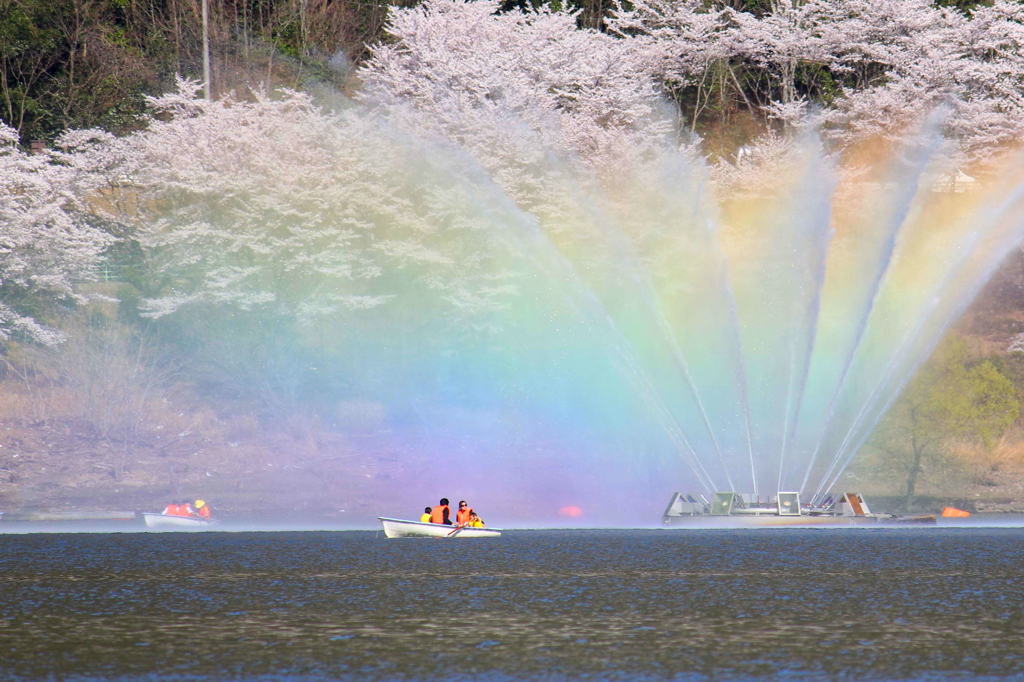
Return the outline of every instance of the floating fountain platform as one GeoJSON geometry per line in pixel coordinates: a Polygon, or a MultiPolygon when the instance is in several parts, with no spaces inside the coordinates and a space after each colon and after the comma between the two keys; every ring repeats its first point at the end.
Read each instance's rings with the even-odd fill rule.
{"type": "Polygon", "coordinates": [[[858,493],[844,493],[838,496],[831,495],[814,504],[801,504],[798,492],[779,492],[773,496],[763,497],[732,492],[716,492],[710,502],[701,494],[674,493],[662,519],[665,526],[714,527],[801,527],[887,525],[933,525],[937,523],[936,515],[901,516],[885,513],[872,513],[863,496],[858,493]]]}

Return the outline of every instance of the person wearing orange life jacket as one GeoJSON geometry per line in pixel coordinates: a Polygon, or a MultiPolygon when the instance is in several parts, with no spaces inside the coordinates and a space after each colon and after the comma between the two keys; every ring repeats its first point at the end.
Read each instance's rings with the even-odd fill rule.
{"type": "Polygon", "coordinates": [[[162,514],[172,516],[194,516],[195,514],[189,502],[185,501],[179,504],[171,503],[166,506],[162,513],[162,514]]]}
{"type": "Polygon", "coordinates": [[[195,500],[195,508],[197,512],[199,517],[205,520],[209,521],[211,518],[211,511],[209,505],[205,503],[205,501],[201,499],[195,500]]]}
{"type": "Polygon", "coordinates": [[[467,525],[473,512],[472,508],[468,507],[468,503],[464,500],[459,502],[456,514],[456,525],[467,525]]]}
{"type": "Polygon", "coordinates": [[[439,524],[452,525],[452,522],[450,518],[449,500],[446,498],[442,498],[439,504],[432,509],[430,522],[439,524]]]}

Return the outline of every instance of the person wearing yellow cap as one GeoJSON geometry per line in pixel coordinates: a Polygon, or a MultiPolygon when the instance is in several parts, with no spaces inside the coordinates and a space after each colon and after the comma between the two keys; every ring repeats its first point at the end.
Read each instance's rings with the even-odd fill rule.
{"type": "Polygon", "coordinates": [[[210,508],[203,499],[197,499],[195,502],[195,509],[200,517],[205,520],[209,521],[211,518],[211,513],[210,508]]]}

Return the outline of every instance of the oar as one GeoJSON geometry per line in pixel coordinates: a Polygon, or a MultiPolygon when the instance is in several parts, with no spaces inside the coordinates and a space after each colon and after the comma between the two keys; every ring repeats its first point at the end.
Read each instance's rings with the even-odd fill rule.
{"type": "Polygon", "coordinates": [[[462,530],[468,526],[462,525],[458,525],[454,530],[449,533],[446,537],[453,537],[459,533],[462,530]]]}

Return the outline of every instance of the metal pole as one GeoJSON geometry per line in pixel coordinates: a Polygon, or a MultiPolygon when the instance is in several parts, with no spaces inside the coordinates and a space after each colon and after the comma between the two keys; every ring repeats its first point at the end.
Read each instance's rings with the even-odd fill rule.
{"type": "Polygon", "coordinates": [[[203,61],[204,83],[204,91],[205,99],[212,100],[209,48],[209,32],[208,9],[208,0],[202,0],[203,43],[203,61]]]}

